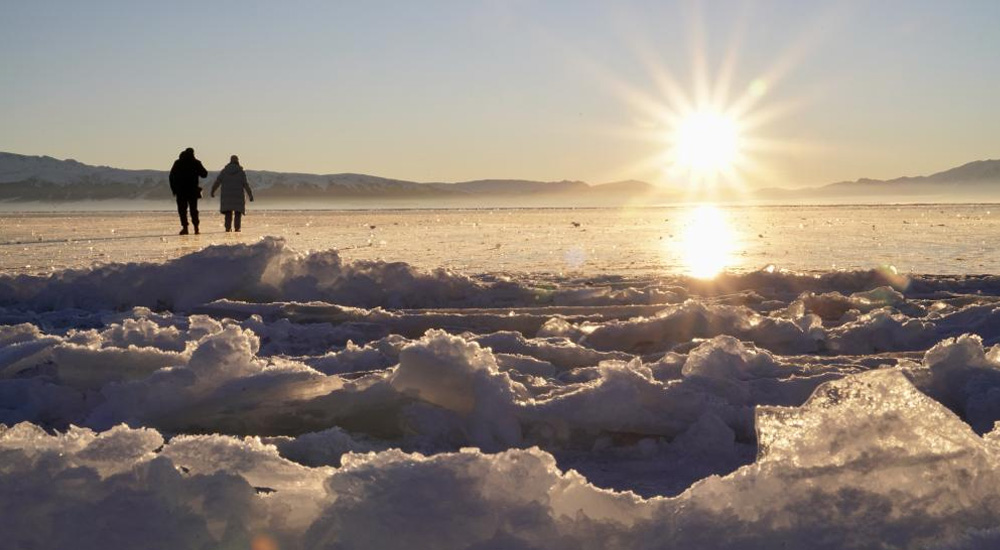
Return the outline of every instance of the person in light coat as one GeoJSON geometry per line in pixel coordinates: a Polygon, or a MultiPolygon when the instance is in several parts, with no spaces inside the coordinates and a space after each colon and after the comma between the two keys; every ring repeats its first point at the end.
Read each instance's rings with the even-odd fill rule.
{"type": "Polygon", "coordinates": [[[246,174],[242,166],[240,166],[238,156],[232,155],[229,163],[219,173],[211,189],[211,196],[214,197],[217,190],[221,187],[220,204],[220,212],[225,215],[225,230],[230,233],[234,228],[236,232],[241,232],[241,219],[245,211],[245,192],[250,201],[254,201],[253,193],[248,183],[246,174]]]}

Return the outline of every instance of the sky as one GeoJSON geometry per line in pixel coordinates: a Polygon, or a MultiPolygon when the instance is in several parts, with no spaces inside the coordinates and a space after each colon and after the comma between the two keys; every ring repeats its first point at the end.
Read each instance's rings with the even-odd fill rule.
{"type": "Polygon", "coordinates": [[[168,168],[180,150],[191,145],[210,169],[221,167],[232,153],[248,168],[313,173],[363,173],[409,180],[447,182],[491,178],[608,182],[629,179],[683,185],[665,165],[672,121],[691,104],[729,112],[738,105],[744,150],[734,175],[750,186],[793,186],[932,173],[974,160],[1000,157],[1000,3],[995,0],[817,1],[599,1],[465,0],[268,2],[0,1],[0,151],[56,157],[125,168],[168,168]]]}

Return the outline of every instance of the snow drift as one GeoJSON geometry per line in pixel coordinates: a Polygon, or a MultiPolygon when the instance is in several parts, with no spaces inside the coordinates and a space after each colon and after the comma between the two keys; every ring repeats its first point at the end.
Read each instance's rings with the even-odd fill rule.
{"type": "Polygon", "coordinates": [[[335,251],[298,253],[276,238],[252,244],[212,247],[164,264],[114,264],[37,276],[0,276],[0,529],[11,548],[218,548],[584,548],[991,548],[1000,538],[997,422],[1000,418],[1000,334],[997,313],[1000,284],[991,278],[892,277],[882,272],[806,275],[766,272],[722,277],[711,283],[672,277],[624,286],[595,280],[543,284],[530,277],[473,277],[385,262],[344,262],[335,251]]]}

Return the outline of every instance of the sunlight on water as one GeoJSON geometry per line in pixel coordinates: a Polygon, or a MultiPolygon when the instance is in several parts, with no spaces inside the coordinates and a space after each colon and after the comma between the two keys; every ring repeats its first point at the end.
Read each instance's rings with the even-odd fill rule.
{"type": "Polygon", "coordinates": [[[724,212],[714,205],[699,205],[690,211],[683,226],[679,250],[685,270],[689,275],[700,278],[712,278],[733,264],[733,257],[736,246],[736,236],[724,212]]]}

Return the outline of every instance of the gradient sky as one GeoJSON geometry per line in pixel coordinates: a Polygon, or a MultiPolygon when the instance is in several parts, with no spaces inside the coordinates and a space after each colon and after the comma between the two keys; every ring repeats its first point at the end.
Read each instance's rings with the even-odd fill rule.
{"type": "Polygon", "coordinates": [[[808,185],[861,177],[881,178],[928,173],[1000,153],[1000,1],[803,1],[797,0],[747,1],[377,1],[257,2],[3,1],[0,40],[0,151],[40,154],[126,168],[168,168],[180,149],[192,145],[211,170],[236,152],[248,168],[319,173],[357,172],[420,181],[454,181],[483,178],[578,179],[595,183],[633,178],[667,184],[665,172],[648,160],[663,150],[663,143],[650,137],[662,123],[648,105],[672,105],[658,78],[668,73],[686,94],[695,96],[700,66],[710,89],[728,88],[731,102],[749,89],[761,92],[753,111],[768,116],[749,136],[771,145],[750,154],[749,185],[808,185]],[[729,87],[719,85],[727,59],[733,62],[729,87]]]}

